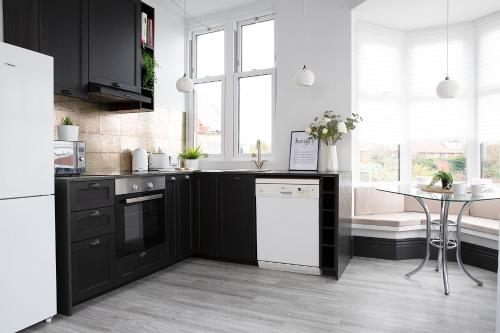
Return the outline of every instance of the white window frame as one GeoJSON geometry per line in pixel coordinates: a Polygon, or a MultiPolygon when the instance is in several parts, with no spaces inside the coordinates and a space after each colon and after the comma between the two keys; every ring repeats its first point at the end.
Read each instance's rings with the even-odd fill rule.
{"type": "MultiPolygon", "coordinates": [[[[190,68],[190,72],[194,85],[199,84],[215,82],[221,82],[221,127],[222,131],[221,136],[221,154],[210,154],[209,157],[217,159],[221,159],[225,156],[226,126],[225,127],[226,117],[225,115],[226,111],[225,103],[226,97],[226,77],[225,73],[215,76],[208,76],[200,78],[197,77],[197,46],[196,39],[198,36],[221,31],[225,31],[224,26],[219,26],[209,30],[205,29],[193,31],[192,30],[190,43],[191,53],[189,64],[191,64],[190,68]]],[[[193,146],[195,144],[194,139],[194,126],[195,116],[194,103],[195,93],[194,91],[188,99],[189,114],[187,118],[187,126],[188,140],[189,144],[193,146]]]]}
{"type": "Polygon", "coordinates": [[[233,125],[234,132],[233,141],[233,159],[238,160],[248,160],[252,154],[246,154],[238,152],[240,148],[239,141],[240,138],[239,133],[240,104],[239,91],[239,79],[241,78],[254,77],[266,75],[271,75],[272,87],[272,120],[271,124],[272,134],[271,153],[262,154],[267,160],[274,160],[275,153],[276,135],[276,61],[277,63],[276,39],[274,39],[274,67],[270,68],[246,71],[242,71],[242,29],[244,26],[274,20],[274,32],[276,37],[276,19],[274,14],[268,14],[270,15],[259,16],[244,20],[239,20],[237,23],[236,37],[236,56],[235,71],[233,79],[234,92],[233,99],[234,97],[233,106],[234,110],[233,125]]]}
{"type": "MultiPolygon", "coordinates": [[[[473,31],[473,38],[472,42],[473,52],[472,60],[473,64],[473,104],[471,105],[474,114],[472,127],[474,126],[472,138],[456,138],[456,140],[465,140],[465,148],[466,166],[467,170],[466,175],[468,183],[475,178],[482,178],[482,163],[481,144],[495,141],[484,141],[479,140],[478,116],[478,100],[480,96],[500,91],[500,88],[486,89],[479,89],[478,84],[478,40],[479,42],[478,30],[482,23],[486,23],[490,20],[500,19],[500,11],[491,15],[473,22],[458,24],[456,28],[463,27],[472,27],[473,31]]],[[[412,160],[413,142],[405,138],[400,144],[400,180],[398,183],[412,184],[412,160]]],[[[393,182],[360,182],[360,165],[359,161],[361,144],[356,135],[353,147],[353,183],[357,186],[375,186],[393,182]]],[[[353,83],[353,106],[356,106],[355,89],[355,83],[353,83]]],[[[454,139],[432,139],[436,141],[449,141],[454,139]]],[[[356,64],[353,60],[353,69],[356,70],[356,64]]],[[[353,55],[355,55],[355,49],[353,45],[353,55]]],[[[406,122],[408,115],[404,114],[406,122]]]]}

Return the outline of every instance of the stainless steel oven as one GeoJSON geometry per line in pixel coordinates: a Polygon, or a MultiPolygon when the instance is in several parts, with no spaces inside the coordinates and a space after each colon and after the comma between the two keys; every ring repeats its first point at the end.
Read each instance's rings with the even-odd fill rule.
{"type": "Polygon", "coordinates": [[[115,179],[115,185],[116,203],[115,207],[116,211],[116,255],[118,259],[134,253],[142,251],[161,244],[165,242],[165,177],[134,177],[115,179]]]}

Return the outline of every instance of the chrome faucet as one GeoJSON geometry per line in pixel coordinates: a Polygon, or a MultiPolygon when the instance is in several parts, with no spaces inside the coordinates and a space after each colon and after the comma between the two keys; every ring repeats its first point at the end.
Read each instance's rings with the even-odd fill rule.
{"type": "Polygon", "coordinates": [[[262,150],[260,139],[258,139],[257,142],[257,154],[256,156],[254,152],[252,155],[253,158],[257,157],[257,160],[253,160],[253,162],[256,166],[258,170],[261,170],[263,166],[266,161],[264,160],[262,160],[262,154],[261,150],[262,150]]]}

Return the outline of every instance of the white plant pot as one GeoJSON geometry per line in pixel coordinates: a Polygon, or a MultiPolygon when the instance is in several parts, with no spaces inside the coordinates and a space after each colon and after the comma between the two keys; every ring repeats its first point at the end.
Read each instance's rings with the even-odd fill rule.
{"type": "Polygon", "coordinates": [[[59,125],[57,128],[58,136],[58,140],[65,141],[78,141],[79,126],[67,125],[59,125]]]}
{"type": "Polygon", "coordinates": [[[320,165],[319,170],[329,172],[335,172],[339,171],[337,149],[336,145],[328,145],[321,143],[320,156],[319,163],[320,165]]]}
{"type": "Polygon", "coordinates": [[[199,159],[188,159],[184,160],[184,167],[187,168],[194,170],[197,170],[199,165],[199,159]]]}

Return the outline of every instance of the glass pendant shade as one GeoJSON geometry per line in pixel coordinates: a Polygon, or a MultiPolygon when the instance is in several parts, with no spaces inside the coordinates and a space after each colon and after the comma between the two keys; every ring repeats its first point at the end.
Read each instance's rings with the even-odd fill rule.
{"type": "Polygon", "coordinates": [[[178,79],[176,83],[176,87],[179,92],[188,93],[189,93],[193,90],[194,86],[193,80],[190,78],[185,74],[180,78],[178,79]]]}
{"type": "Polygon", "coordinates": [[[453,98],[457,96],[459,92],[459,85],[456,81],[452,80],[448,77],[446,77],[445,80],[441,81],[438,85],[436,89],[436,92],[439,98],[453,98]]]}
{"type": "Polygon", "coordinates": [[[303,68],[298,71],[295,75],[295,81],[297,85],[302,86],[311,86],[313,85],[315,80],[315,76],[313,72],[311,70],[307,69],[305,65],[304,64],[303,68]]]}

